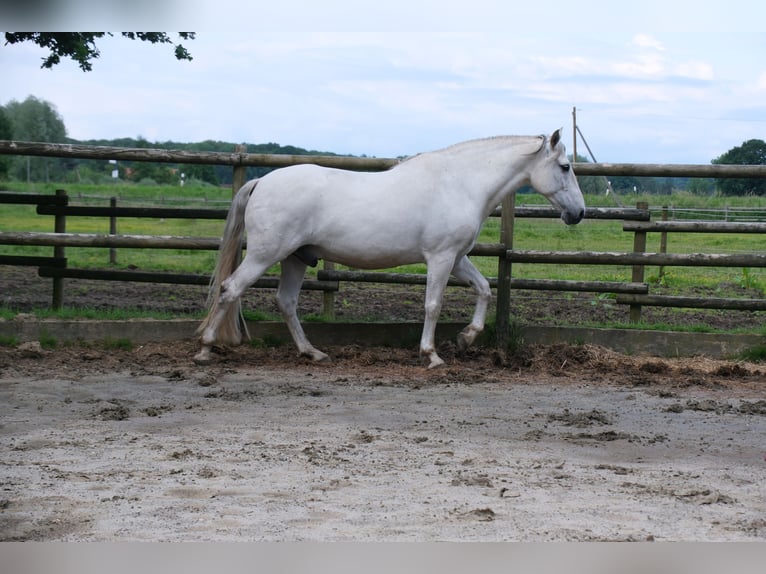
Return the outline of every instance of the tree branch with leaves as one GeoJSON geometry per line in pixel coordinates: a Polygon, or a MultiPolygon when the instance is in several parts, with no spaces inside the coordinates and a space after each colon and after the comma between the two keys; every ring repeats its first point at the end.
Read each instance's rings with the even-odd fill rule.
{"type": "MultiPolygon", "coordinates": [[[[84,72],[92,71],[92,62],[101,55],[95,41],[107,35],[111,36],[115,34],[100,32],[78,32],[56,33],[30,32],[5,32],[5,45],[32,42],[50,51],[49,55],[43,59],[42,68],[50,69],[61,62],[61,58],[72,58],[84,72]]],[[[174,54],[177,59],[191,61],[193,57],[181,42],[176,43],[167,33],[155,32],[122,32],[121,35],[129,39],[149,42],[153,44],[174,44],[174,54]]],[[[178,37],[183,41],[194,40],[195,32],[179,32],[178,37]]]]}

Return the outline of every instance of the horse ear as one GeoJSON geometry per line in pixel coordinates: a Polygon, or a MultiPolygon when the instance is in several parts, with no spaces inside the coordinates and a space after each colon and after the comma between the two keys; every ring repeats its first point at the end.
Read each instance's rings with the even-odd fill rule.
{"type": "Polygon", "coordinates": [[[552,135],[550,139],[550,146],[553,150],[558,144],[561,138],[561,132],[563,128],[559,128],[559,129],[555,131],[552,135]]]}

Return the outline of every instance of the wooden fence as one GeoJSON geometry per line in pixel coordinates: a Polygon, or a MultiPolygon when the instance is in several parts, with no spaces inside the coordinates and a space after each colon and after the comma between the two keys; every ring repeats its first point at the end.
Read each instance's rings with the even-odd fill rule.
{"type": "MultiPolygon", "coordinates": [[[[67,219],[78,216],[120,218],[133,217],[162,218],[225,219],[227,209],[119,207],[112,201],[110,207],[70,206],[65,190],[58,190],[55,196],[19,194],[0,192],[0,203],[37,204],[38,215],[55,215],[54,232],[0,232],[0,244],[28,246],[53,246],[55,251],[53,257],[25,256],[0,256],[0,264],[30,265],[38,267],[40,276],[54,278],[52,307],[59,308],[63,305],[63,278],[70,278],[205,285],[210,281],[207,275],[119,270],[79,269],[68,267],[64,248],[80,247],[209,250],[218,250],[220,238],[208,237],[194,237],[66,233],[67,219]]],[[[425,284],[425,275],[413,274],[349,271],[336,270],[331,267],[318,271],[317,280],[304,281],[304,289],[337,292],[339,281],[411,284],[425,284]]],[[[647,293],[646,285],[617,282],[520,279],[511,281],[511,288],[622,293],[647,293]]],[[[591,208],[586,216],[595,219],[645,220],[649,218],[647,209],[591,208]]],[[[471,256],[507,259],[508,245],[499,244],[477,244],[471,252],[471,256]]],[[[529,218],[558,218],[558,211],[547,207],[518,207],[514,217],[529,218]]],[[[275,288],[278,284],[277,278],[262,278],[254,287],[275,288]]],[[[333,316],[332,299],[326,298],[324,314],[333,316]]],[[[499,280],[491,277],[490,284],[496,289],[499,280]]],[[[498,208],[491,216],[502,217],[502,211],[498,208]]],[[[449,285],[466,285],[452,278],[449,285]]]]}
{"type": "MultiPolygon", "coordinates": [[[[631,321],[638,321],[642,304],[751,310],[766,310],[766,300],[706,299],[649,295],[643,272],[646,265],[753,267],[766,267],[766,254],[686,254],[646,253],[646,233],[658,232],[766,233],[766,224],[699,222],[651,222],[648,206],[640,205],[635,208],[587,208],[586,219],[623,219],[623,230],[634,234],[634,252],[550,252],[513,249],[513,220],[526,217],[559,218],[554,208],[514,207],[513,197],[508,197],[492,215],[501,217],[501,234],[499,244],[477,244],[470,255],[498,258],[498,276],[490,284],[497,289],[496,329],[501,342],[507,337],[511,289],[535,289],[616,293],[618,303],[629,305],[631,321]],[[511,279],[512,263],[627,265],[633,267],[632,282],[620,282],[511,279]]],[[[111,270],[73,269],[66,266],[65,247],[129,247],[171,249],[218,249],[219,238],[78,234],[66,233],[66,217],[83,216],[225,219],[226,210],[209,209],[69,206],[65,191],[55,195],[0,194],[0,203],[36,203],[38,213],[55,216],[54,231],[50,233],[18,232],[0,232],[0,244],[54,246],[54,252],[51,258],[25,258],[21,256],[0,256],[0,264],[25,264],[37,266],[41,275],[53,278],[53,307],[60,307],[63,302],[63,277],[110,280],[208,284],[208,276],[111,270]]],[[[53,156],[94,159],[217,164],[231,165],[233,169],[233,190],[244,184],[246,166],[281,167],[298,163],[309,163],[365,171],[385,170],[396,164],[398,160],[371,158],[349,158],[337,156],[297,156],[236,153],[231,154],[186,152],[144,149],[132,149],[0,141],[0,154],[53,156]]],[[[690,165],[581,164],[574,165],[577,175],[628,175],[682,177],[766,177],[766,166],[690,165]]],[[[330,267],[318,271],[317,280],[305,282],[304,288],[337,291],[339,281],[353,281],[416,284],[425,284],[424,275],[389,273],[372,273],[336,270],[330,267]]],[[[277,286],[277,278],[264,278],[255,286],[272,288],[277,286]]],[[[332,297],[325,297],[325,314],[332,315],[332,297]]]]}

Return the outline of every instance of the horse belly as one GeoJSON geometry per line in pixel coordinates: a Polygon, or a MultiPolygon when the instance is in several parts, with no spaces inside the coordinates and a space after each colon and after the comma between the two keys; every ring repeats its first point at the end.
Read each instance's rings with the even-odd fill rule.
{"type": "Polygon", "coordinates": [[[379,269],[420,262],[424,262],[424,256],[421,248],[391,237],[382,242],[372,241],[368,238],[350,236],[343,239],[326,238],[317,242],[315,252],[323,259],[351,267],[366,269],[379,269]]]}

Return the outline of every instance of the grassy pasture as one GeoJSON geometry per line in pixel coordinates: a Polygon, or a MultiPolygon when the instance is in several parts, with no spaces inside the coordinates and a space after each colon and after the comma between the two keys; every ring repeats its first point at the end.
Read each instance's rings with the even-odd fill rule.
{"type": "MultiPolygon", "coordinates": [[[[585,220],[577,226],[566,226],[559,219],[516,219],[513,246],[520,249],[575,251],[632,251],[634,234],[622,232],[622,223],[618,221],[585,220]]],[[[231,197],[231,190],[212,187],[141,186],[124,184],[105,186],[66,184],[71,205],[108,205],[109,197],[117,197],[120,206],[160,206],[225,208],[231,197]]],[[[215,252],[205,251],[118,249],[116,267],[159,271],[211,273],[215,261],[215,252]]],[[[754,269],[674,267],[666,269],[662,281],[664,285],[680,292],[689,287],[702,286],[725,290],[729,284],[763,289],[766,285],[766,269],[754,269]]],[[[756,234],[728,234],[674,233],[668,237],[668,253],[717,253],[762,252],[766,246],[765,238],[756,234]]],[[[514,264],[513,276],[519,278],[630,281],[630,266],[514,264]]],[[[117,232],[121,234],[192,236],[220,236],[224,221],[120,218],[117,224],[117,232]]],[[[647,201],[653,210],[663,205],[687,208],[759,207],[763,205],[763,198],[731,198],[703,197],[681,192],[670,196],[620,196],[621,205],[634,206],[637,201],[647,201]]],[[[0,209],[0,231],[53,231],[53,217],[36,215],[34,206],[3,205],[0,209]]],[[[68,248],[67,253],[70,267],[101,268],[110,266],[108,248],[68,248]]],[[[66,231],[74,233],[109,233],[109,222],[107,218],[69,217],[66,231]]],[[[482,243],[499,243],[500,218],[490,218],[482,228],[478,241],[482,243]]],[[[51,255],[52,247],[0,246],[0,254],[51,255]]],[[[9,190],[53,194],[59,185],[14,184],[4,186],[9,190]]],[[[474,262],[486,276],[497,275],[497,260],[493,258],[474,258],[474,262]]],[[[587,206],[615,207],[614,197],[586,196],[587,206]]],[[[545,199],[536,194],[518,194],[517,205],[546,204],[545,199]]],[[[648,234],[647,251],[660,251],[660,233],[648,234]]],[[[413,273],[425,272],[425,265],[409,265],[392,270],[413,273]]],[[[646,275],[648,281],[661,281],[657,268],[647,268],[646,275]]]]}

